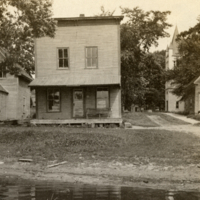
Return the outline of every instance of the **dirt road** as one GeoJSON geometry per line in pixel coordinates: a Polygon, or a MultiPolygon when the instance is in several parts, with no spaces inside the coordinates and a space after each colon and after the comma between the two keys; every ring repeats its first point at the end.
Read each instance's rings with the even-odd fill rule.
{"type": "Polygon", "coordinates": [[[173,124],[172,126],[171,122],[170,122],[162,117],[163,116],[157,115],[147,115],[150,120],[151,120],[158,125],[157,127],[153,127],[139,126],[134,126],[131,128],[136,129],[155,129],[160,130],[162,129],[172,131],[176,131],[188,133],[192,133],[200,137],[200,128],[199,121],[193,120],[194,119],[189,119],[185,117],[180,115],[180,116],[175,114],[170,113],[165,115],[168,115],[175,118],[175,117],[179,119],[179,120],[183,120],[186,122],[188,122],[188,124],[182,124],[184,125],[177,124],[173,124]]]}

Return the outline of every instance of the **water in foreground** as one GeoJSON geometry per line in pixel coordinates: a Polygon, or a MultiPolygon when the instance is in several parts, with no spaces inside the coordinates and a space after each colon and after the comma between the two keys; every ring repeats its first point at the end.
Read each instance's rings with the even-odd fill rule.
{"type": "Polygon", "coordinates": [[[164,190],[146,189],[142,188],[122,187],[116,186],[105,186],[87,185],[64,183],[42,182],[33,182],[12,177],[7,177],[3,176],[5,177],[0,177],[0,200],[71,200],[75,199],[84,200],[200,200],[200,192],[192,191],[180,191],[172,190],[168,191],[164,190]]]}

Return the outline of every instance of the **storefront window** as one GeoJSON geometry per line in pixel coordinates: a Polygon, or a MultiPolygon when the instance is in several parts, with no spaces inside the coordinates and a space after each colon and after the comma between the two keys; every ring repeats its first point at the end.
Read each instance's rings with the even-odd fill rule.
{"type": "Polygon", "coordinates": [[[109,107],[109,93],[108,88],[97,88],[97,92],[96,96],[97,100],[97,109],[108,109],[109,107]]]}
{"type": "Polygon", "coordinates": [[[48,89],[47,92],[47,98],[48,112],[59,112],[60,110],[60,90],[58,89],[48,89]]]}

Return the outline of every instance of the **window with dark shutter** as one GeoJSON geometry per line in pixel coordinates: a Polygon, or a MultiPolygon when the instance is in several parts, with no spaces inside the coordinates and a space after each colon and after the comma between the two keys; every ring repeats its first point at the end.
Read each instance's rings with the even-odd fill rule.
{"type": "Polygon", "coordinates": [[[64,68],[62,69],[69,68],[69,49],[67,48],[58,48],[58,68],[64,68]]]}

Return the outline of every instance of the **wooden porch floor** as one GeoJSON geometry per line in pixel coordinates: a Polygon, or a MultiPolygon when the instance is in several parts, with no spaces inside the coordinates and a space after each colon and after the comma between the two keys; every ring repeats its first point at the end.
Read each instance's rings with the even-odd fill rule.
{"type": "Polygon", "coordinates": [[[120,124],[122,123],[122,119],[120,118],[108,118],[104,119],[100,118],[101,119],[72,119],[60,120],[54,119],[56,120],[52,119],[33,119],[29,122],[32,124],[64,124],[68,125],[73,124],[120,124]]]}

